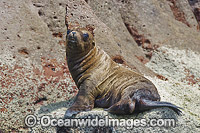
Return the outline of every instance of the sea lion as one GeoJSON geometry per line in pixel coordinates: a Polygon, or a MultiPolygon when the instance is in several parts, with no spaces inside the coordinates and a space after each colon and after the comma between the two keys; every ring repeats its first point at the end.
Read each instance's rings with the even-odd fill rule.
{"type": "Polygon", "coordinates": [[[78,87],[79,91],[73,104],[65,113],[65,117],[69,117],[82,111],[88,111],[96,107],[105,108],[108,112],[116,114],[131,114],[135,112],[139,112],[159,107],[168,107],[174,110],[178,114],[182,113],[177,106],[171,103],[167,102],[160,102],[160,97],[156,88],[152,82],[140,74],[133,71],[116,63],[101,49],[95,45],[94,37],[90,32],[83,28],[78,28],[73,30],[68,30],[66,38],[66,52],[68,67],[73,79],[78,87]]]}

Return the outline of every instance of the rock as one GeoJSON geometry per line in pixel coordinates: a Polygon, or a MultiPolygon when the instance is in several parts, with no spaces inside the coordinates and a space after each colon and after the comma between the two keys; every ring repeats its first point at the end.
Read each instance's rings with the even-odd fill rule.
{"type": "Polygon", "coordinates": [[[65,53],[65,46],[58,44],[58,38],[53,36],[52,33],[45,22],[39,16],[37,7],[35,7],[31,1],[25,1],[21,0],[17,1],[7,0],[2,0],[0,3],[0,21],[1,25],[0,48],[0,92],[1,96],[0,101],[0,117],[1,121],[0,124],[1,130],[7,132],[11,131],[15,132],[26,131],[27,129],[24,124],[24,118],[27,114],[34,113],[36,109],[43,105],[63,100],[67,100],[76,94],[77,90],[75,85],[71,78],[67,67],[65,53]]]}
{"type": "MultiPolygon", "coordinates": [[[[200,52],[199,42],[200,34],[197,29],[198,25],[194,15],[190,9],[189,5],[187,0],[176,0],[178,1],[172,0],[162,1],[158,0],[154,1],[148,1],[144,0],[136,1],[112,1],[108,2],[105,0],[100,1],[96,0],[88,1],[91,6],[97,16],[105,23],[115,32],[120,32],[117,34],[120,38],[122,31],[128,31],[124,26],[129,27],[136,31],[137,34],[133,34],[129,31],[137,43],[137,37],[135,36],[140,36],[149,42],[153,45],[157,45],[160,46],[165,45],[169,45],[173,47],[178,47],[182,49],[188,48],[200,52]],[[120,27],[122,30],[117,29],[116,27],[120,27]]],[[[140,45],[140,42],[137,44],[140,45]]]]}
{"type": "MultiPolygon", "coordinates": [[[[93,109],[92,111],[86,112],[82,112],[71,119],[77,119],[84,120],[88,119],[92,121],[97,120],[102,119],[105,125],[106,125],[106,121],[118,121],[119,124],[121,120],[121,124],[115,127],[111,125],[104,126],[100,127],[94,125],[95,122],[91,123],[92,125],[88,126],[84,125],[75,127],[55,126],[42,127],[41,125],[38,125],[30,129],[30,131],[35,132],[56,132],[56,131],[60,133],[71,132],[115,132],[148,132],[180,132],[180,131],[184,133],[191,132],[198,132],[197,126],[193,119],[189,117],[189,116],[185,114],[181,116],[177,116],[171,109],[166,108],[152,109],[154,110],[144,112],[137,115],[130,115],[120,116],[109,114],[109,113],[97,108],[98,109],[93,109]],[[164,123],[164,120],[172,120],[176,126],[171,126],[174,124],[170,123],[172,125],[170,126],[165,123],[166,125],[162,127],[161,126],[150,126],[150,121],[155,118],[159,121],[164,123]],[[138,120],[137,124],[133,124],[137,122],[133,122],[138,120]],[[145,121],[145,124],[141,124],[143,123],[141,121],[145,121]],[[126,123],[126,126],[123,126],[123,123],[126,123]],[[140,124],[144,126],[139,126],[140,124]]],[[[50,116],[50,117],[63,120],[63,116],[67,108],[59,107],[58,106],[54,104],[54,106],[51,105],[42,107],[45,108],[50,108],[48,109],[52,111],[45,112],[41,112],[42,108],[35,113],[38,119],[43,117],[44,116],[50,116]],[[54,111],[53,108],[58,108],[54,111]]],[[[68,119],[64,121],[71,121],[68,119]]]]}
{"type": "Polygon", "coordinates": [[[163,96],[160,100],[170,101],[175,103],[179,106],[183,108],[184,108],[184,112],[189,114],[193,117],[198,121],[200,120],[200,115],[199,109],[200,111],[200,106],[198,98],[200,95],[200,74],[199,76],[200,70],[199,71],[200,62],[199,64],[200,58],[200,54],[198,54],[192,51],[188,50],[183,50],[173,49],[166,47],[162,47],[156,52],[155,52],[153,56],[151,61],[145,65],[155,72],[165,77],[168,80],[162,80],[152,79],[149,77],[154,84],[158,87],[159,94],[163,96]]]}

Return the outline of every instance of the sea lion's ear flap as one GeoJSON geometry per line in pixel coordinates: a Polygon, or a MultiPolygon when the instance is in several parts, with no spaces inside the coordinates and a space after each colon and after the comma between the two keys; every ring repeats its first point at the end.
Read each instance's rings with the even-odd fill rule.
{"type": "Polygon", "coordinates": [[[94,31],[95,27],[92,25],[87,25],[86,28],[94,37],[94,31]]]}
{"type": "Polygon", "coordinates": [[[94,47],[95,45],[95,41],[93,39],[92,44],[94,47]]]}

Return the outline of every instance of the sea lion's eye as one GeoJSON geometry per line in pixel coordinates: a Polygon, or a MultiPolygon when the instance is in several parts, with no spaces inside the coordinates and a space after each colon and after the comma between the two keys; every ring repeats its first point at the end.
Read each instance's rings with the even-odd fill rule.
{"type": "Polygon", "coordinates": [[[89,37],[88,33],[84,33],[83,36],[83,40],[86,41],[87,41],[87,40],[89,37]]]}
{"type": "Polygon", "coordinates": [[[71,31],[72,30],[67,30],[67,36],[71,31]]]}

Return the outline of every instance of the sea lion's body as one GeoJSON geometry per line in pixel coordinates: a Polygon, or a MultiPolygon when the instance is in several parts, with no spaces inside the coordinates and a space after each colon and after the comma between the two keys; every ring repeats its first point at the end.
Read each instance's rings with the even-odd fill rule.
{"type": "Polygon", "coordinates": [[[127,68],[116,63],[100,48],[95,46],[94,40],[92,35],[87,31],[82,29],[78,29],[73,31],[69,33],[67,40],[67,60],[69,69],[72,76],[79,90],[77,97],[73,105],[66,111],[66,116],[70,116],[77,113],[82,111],[86,111],[90,110],[95,107],[108,108],[107,111],[117,114],[131,114],[137,111],[142,111],[157,107],[161,107],[165,106],[170,107],[178,113],[181,111],[176,106],[170,103],[164,102],[160,102],[160,97],[156,88],[151,81],[150,81],[143,76],[127,68]],[[81,37],[86,36],[88,37],[81,37]]]}

